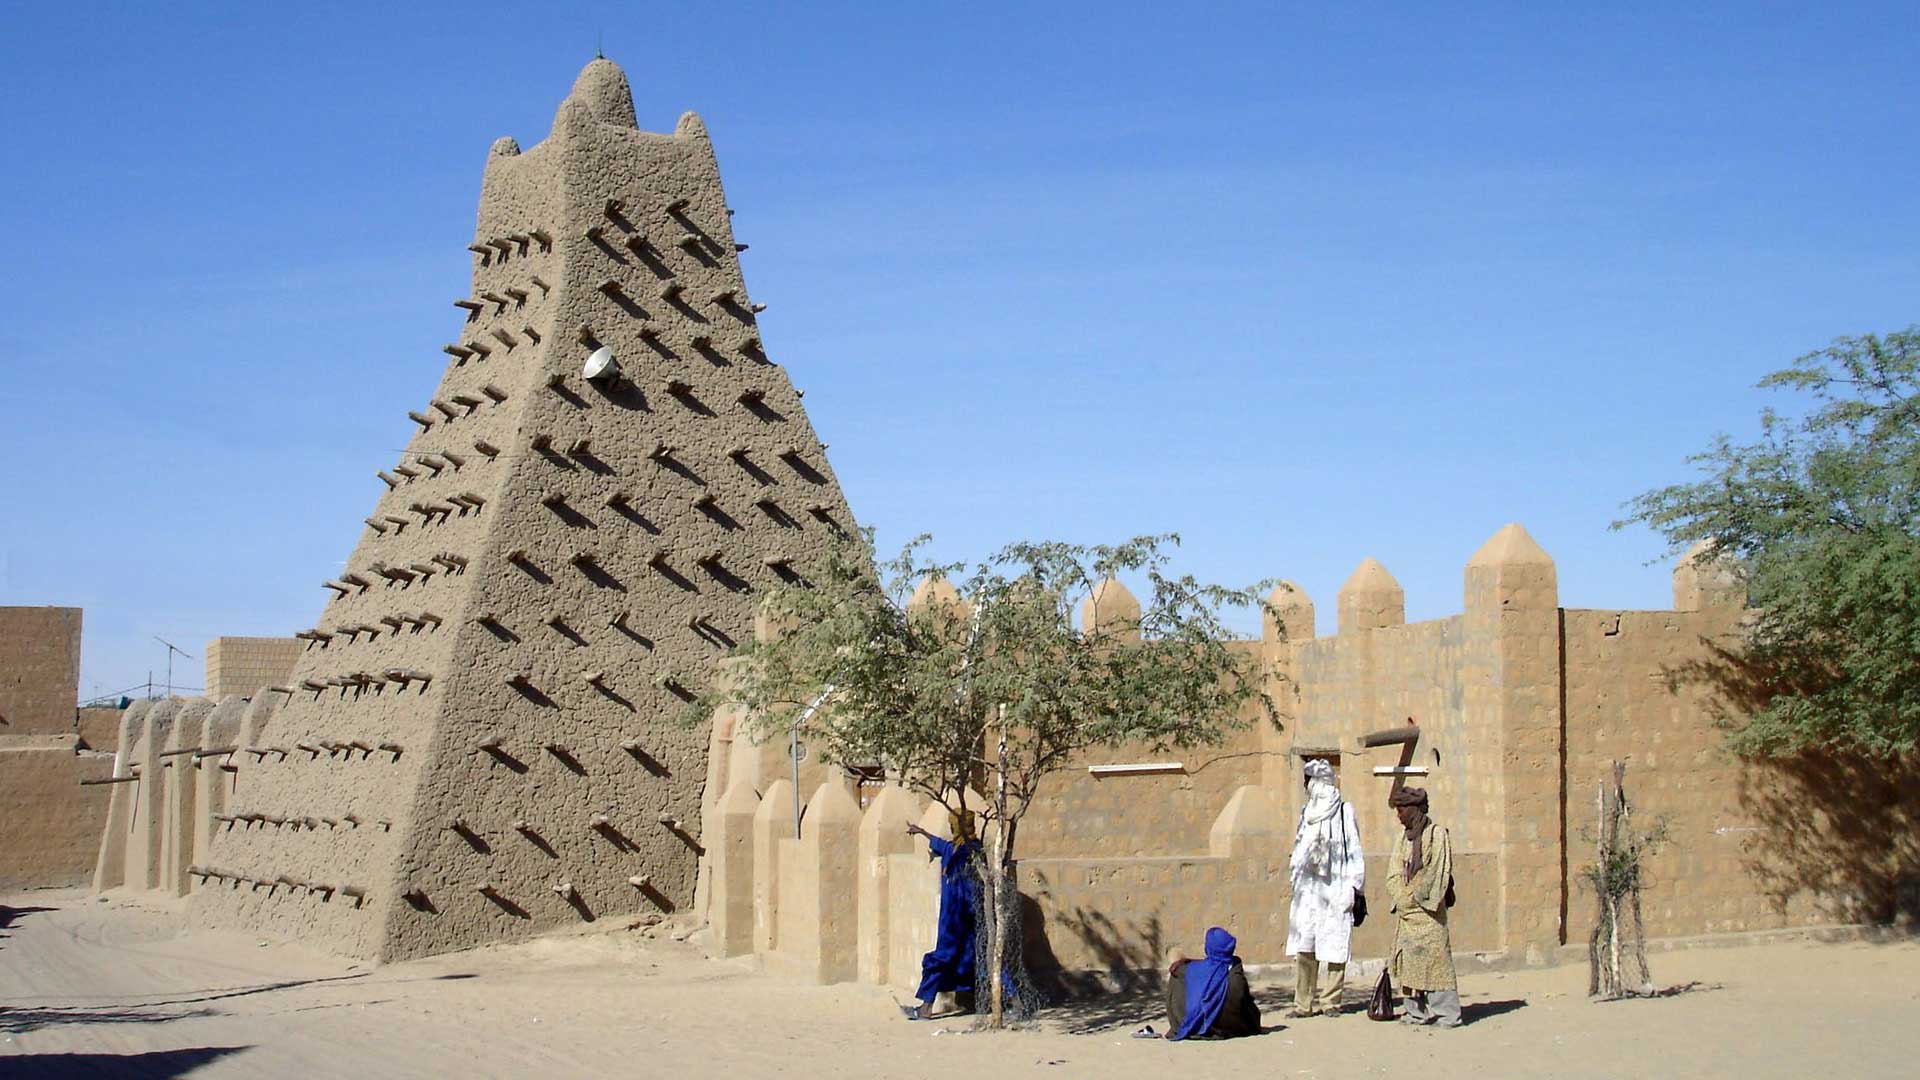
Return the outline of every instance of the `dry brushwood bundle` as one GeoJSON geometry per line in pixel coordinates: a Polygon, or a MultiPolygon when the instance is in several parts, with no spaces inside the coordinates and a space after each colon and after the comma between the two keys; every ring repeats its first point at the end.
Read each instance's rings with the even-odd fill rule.
{"type": "Polygon", "coordinates": [[[1646,833],[1633,832],[1630,803],[1624,791],[1625,762],[1613,762],[1611,783],[1602,780],[1598,791],[1597,862],[1585,870],[1582,876],[1595,891],[1599,911],[1589,945],[1589,995],[1609,999],[1653,994],[1653,987],[1646,956],[1641,894],[1646,881],[1644,860],[1666,840],[1664,823],[1658,823],[1646,833]],[[1623,964],[1630,959],[1637,972],[1638,979],[1629,989],[1623,964]]]}

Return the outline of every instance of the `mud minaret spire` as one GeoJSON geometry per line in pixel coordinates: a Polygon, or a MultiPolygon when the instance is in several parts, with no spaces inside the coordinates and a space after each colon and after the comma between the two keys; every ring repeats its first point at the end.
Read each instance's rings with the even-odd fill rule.
{"type": "Polygon", "coordinates": [[[639,131],[626,74],[602,57],[583,69],[543,141],[525,150],[500,138],[486,154],[469,293],[456,299],[446,372],[430,401],[393,404],[412,436],[403,457],[379,470],[379,494],[344,572],[325,582],[326,602],[263,743],[277,749],[245,758],[206,863],[221,875],[195,887],[191,903],[198,921],[295,936],[351,955],[395,959],[454,949],[611,914],[681,909],[693,899],[707,735],[671,723],[732,644],[751,635],[756,591],[787,577],[853,520],[787,374],[767,357],[746,288],[713,150],[698,116],[684,114],[671,135],[639,131]],[[588,356],[609,349],[617,375],[586,378],[588,356]]]}

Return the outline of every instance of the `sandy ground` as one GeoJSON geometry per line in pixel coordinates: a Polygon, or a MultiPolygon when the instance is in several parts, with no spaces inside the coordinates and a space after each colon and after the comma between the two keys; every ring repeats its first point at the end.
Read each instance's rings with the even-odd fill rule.
{"type": "Polygon", "coordinates": [[[1664,999],[1590,1004],[1581,967],[1473,976],[1462,983],[1468,1026],[1448,1032],[1372,1023],[1360,1014],[1296,1021],[1283,1017],[1281,987],[1258,988],[1269,1031],[1260,1037],[1229,1042],[1173,1044],[1126,1037],[1143,1020],[1160,1021],[1149,998],[1111,998],[1050,1008],[1032,1029],[994,1034],[973,1032],[968,1018],[916,1024],[900,1019],[888,992],[870,987],[803,987],[760,973],[748,962],[705,960],[694,946],[615,929],[372,969],[282,943],[183,930],[178,910],[133,897],[105,901],[65,890],[0,897],[0,1077],[579,1077],[624,1076],[1074,1077],[1182,1076],[1779,1077],[1912,1077],[1920,1060],[1920,943],[1779,944],[1655,954],[1654,973],[1661,985],[1700,984],[1664,999]]]}

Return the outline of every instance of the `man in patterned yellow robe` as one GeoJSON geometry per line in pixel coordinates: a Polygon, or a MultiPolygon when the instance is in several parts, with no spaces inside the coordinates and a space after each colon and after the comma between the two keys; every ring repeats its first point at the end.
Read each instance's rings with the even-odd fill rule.
{"type": "Polygon", "coordinates": [[[1388,861],[1386,892],[1396,923],[1390,965],[1394,983],[1400,987],[1405,1007],[1404,1023],[1456,1027],[1461,1023],[1456,974],[1452,960],[1448,918],[1449,894],[1452,882],[1450,834],[1427,817],[1428,797],[1422,788],[1398,789],[1389,800],[1405,831],[1397,837],[1388,861]]]}

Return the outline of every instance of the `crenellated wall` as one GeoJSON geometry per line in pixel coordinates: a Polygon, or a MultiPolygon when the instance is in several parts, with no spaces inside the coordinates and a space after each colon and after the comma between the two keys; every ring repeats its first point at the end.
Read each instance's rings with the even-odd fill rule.
{"type": "MultiPolygon", "coordinates": [[[[1105,748],[1050,779],[1022,826],[1019,871],[1029,968],[1064,985],[1124,981],[1155,969],[1166,947],[1195,948],[1209,925],[1232,929],[1249,963],[1283,962],[1289,890],[1285,872],[1304,756],[1332,757],[1359,818],[1377,917],[1355,933],[1355,956],[1379,958],[1390,946],[1382,882],[1396,824],[1385,800],[1396,781],[1427,789],[1433,816],[1453,832],[1459,902],[1452,914],[1454,950],[1510,963],[1546,963],[1590,932],[1593,901],[1581,884],[1597,786],[1613,760],[1629,761],[1628,788],[1642,826],[1663,820],[1670,842],[1651,862],[1644,914],[1653,937],[1888,919],[1920,910],[1920,805],[1902,795],[1920,775],[1915,763],[1859,762],[1824,755],[1756,764],[1727,753],[1718,724],[1756,701],[1730,657],[1746,614],[1738,578],[1688,557],[1675,571],[1676,611],[1562,610],[1553,561],[1518,524],[1501,528],[1465,563],[1461,615],[1406,625],[1399,587],[1382,565],[1366,559],[1341,592],[1339,634],[1314,638],[1312,598],[1283,583],[1261,642],[1239,643],[1265,663],[1283,726],[1248,725],[1218,747],[1167,755],[1142,747],[1105,748]],[[1361,736],[1414,722],[1413,744],[1362,748],[1361,736]],[[1154,765],[1150,771],[1101,776],[1089,764],[1154,765]]],[[[815,908],[791,906],[792,889],[818,890],[805,840],[791,839],[790,785],[777,780],[760,802],[772,748],[735,748],[719,838],[729,852],[742,850],[741,822],[754,821],[755,859],[727,858],[714,888],[716,952],[765,954],[770,965],[828,981],[849,977],[911,989],[934,932],[939,882],[922,845],[901,835],[922,803],[895,788],[868,812],[845,890],[857,910],[854,975],[816,963],[815,908]],[[732,929],[751,919],[765,931],[758,938],[732,929]]],[[[1123,607],[1132,601],[1111,581],[1098,594],[1123,607]]],[[[945,814],[933,806],[919,820],[942,833],[945,814]]]]}
{"type": "MultiPolygon", "coordinates": [[[[740,786],[725,801],[737,811],[720,818],[710,849],[732,853],[748,846],[758,852],[750,864],[716,876],[711,945],[715,955],[759,955],[769,969],[812,982],[864,981],[911,991],[919,982],[921,958],[935,937],[940,874],[923,841],[906,835],[905,824],[912,819],[935,835],[948,835],[945,811],[895,787],[886,790],[860,815],[844,787],[824,782],[805,803],[803,835],[794,838],[781,826],[790,792],[780,779],[763,802],[740,786]]],[[[1284,963],[1291,827],[1263,788],[1247,784],[1229,795],[1198,851],[1137,857],[1021,858],[1018,869],[1027,964],[1040,981],[1070,987],[1090,976],[1130,978],[1153,970],[1168,947],[1196,948],[1209,926],[1224,925],[1238,936],[1240,956],[1253,963],[1284,963]]],[[[1498,904],[1480,902],[1459,910],[1454,920],[1457,951],[1499,950],[1498,904]]],[[[1483,900],[1498,894],[1498,855],[1462,852],[1456,859],[1460,895],[1483,900]]],[[[1383,916],[1358,931],[1355,945],[1362,955],[1384,955],[1391,929],[1383,916]]],[[[1382,854],[1367,858],[1376,897],[1385,866],[1382,854]]]]}

